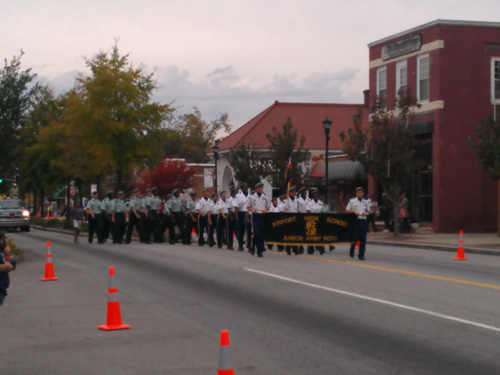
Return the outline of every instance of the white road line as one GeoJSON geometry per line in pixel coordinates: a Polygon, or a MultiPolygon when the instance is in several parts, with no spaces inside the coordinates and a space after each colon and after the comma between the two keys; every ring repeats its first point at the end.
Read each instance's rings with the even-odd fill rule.
{"type": "Polygon", "coordinates": [[[281,280],[330,292],[365,300],[382,304],[398,308],[416,312],[452,321],[497,332],[500,332],[500,328],[475,322],[451,316],[427,310],[401,304],[385,300],[358,294],[310,283],[305,282],[274,274],[257,270],[246,268],[242,269],[246,271],[281,280]]]}

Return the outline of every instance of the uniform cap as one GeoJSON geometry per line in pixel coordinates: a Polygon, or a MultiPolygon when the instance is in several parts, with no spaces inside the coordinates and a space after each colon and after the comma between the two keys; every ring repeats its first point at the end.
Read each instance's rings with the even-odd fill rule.
{"type": "Polygon", "coordinates": [[[157,191],[158,190],[157,187],[154,187],[150,190],[153,191],[157,191]]]}
{"type": "Polygon", "coordinates": [[[295,186],[291,186],[289,189],[289,192],[293,192],[291,191],[295,192],[296,191],[296,187],[295,186]]]}
{"type": "Polygon", "coordinates": [[[203,191],[204,192],[206,192],[210,190],[210,188],[206,187],[208,188],[204,188],[203,191]]]}
{"type": "Polygon", "coordinates": [[[122,191],[118,191],[117,195],[120,196],[120,195],[124,195],[124,192],[122,191]]]}
{"type": "Polygon", "coordinates": [[[241,183],[243,184],[240,184],[240,188],[245,188],[249,186],[245,183],[241,183]]]}
{"type": "Polygon", "coordinates": [[[175,194],[179,192],[179,189],[177,188],[173,190],[172,193],[173,194],[175,194]]]}
{"type": "Polygon", "coordinates": [[[357,187],[355,191],[358,192],[359,191],[363,191],[364,193],[364,188],[362,187],[357,187]]]}
{"type": "Polygon", "coordinates": [[[172,192],[171,194],[170,192],[167,196],[167,198],[172,198],[173,196],[172,192]]]}
{"type": "Polygon", "coordinates": [[[140,190],[141,189],[137,188],[133,190],[133,194],[134,193],[140,192],[140,190]]]}
{"type": "Polygon", "coordinates": [[[238,189],[235,187],[233,187],[233,189],[232,187],[230,191],[231,193],[236,191],[237,193],[238,189]]]}
{"type": "Polygon", "coordinates": [[[260,182],[255,185],[255,189],[256,189],[263,186],[263,183],[260,182]]]}
{"type": "Polygon", "coordinates": [[[95,195],[99,193],[97,191],[93,191],[92,194],[93,195],[95,195]]]}
{"type": "Polygon", "coordinates": [[[147,190],[146,188],[146,193],[148,193],[152,191],[152,189],[148,188],[147,190]]]}
{"type": "Polygon", "coordinates": [[[305,187],[302,187],[299,191],[299,193],[301,193],[307,190],[305,187]]]}
{"type": "Polygon", "coordinates": [[[197,195],[197,192],[196,191],[192,191],[188,194],[191,196],[197,195]]]}

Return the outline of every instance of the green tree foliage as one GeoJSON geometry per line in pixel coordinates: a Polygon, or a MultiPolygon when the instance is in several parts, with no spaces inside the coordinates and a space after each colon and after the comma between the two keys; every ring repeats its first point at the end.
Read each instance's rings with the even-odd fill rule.
{"type": "Polygon", "coordinates": [[[290,159],[292,164],[291,177],[291,184],[301,188],[305,176],[308,171],[309,152],[304,149],[305,138],[303,135],[299,140],[297,130],[293,126],[290,116],[279,131],[273,126],[272,133],[265,135],[270,144],[271,156],[271,165],[266,170],[266,175],[274,177],[275,182],[284,186],[285,173],[290,159]]]}
{"type": "MultiPolygon", "coordinates": [[[[39,86],[31,84],[35,77],[30,68],[22,71],[21,64],[21,60],[23,53],[22,50],[19,56],[14,56],[10,62],[6,60],[3,68],[0,72],[0,169],[0,177],[12,179],[19,155],[20,134],[24,126],[25,120],[25,114],[29,107],[31,97],[37,90],[39,86]]],[[[7,184],[1,184],[0,189],[7,187],[7,184]]]]}
{"type": "Polygon", "coordinates": [[[490,117],[485,120],[480,121],[475,130],[475,139],[468,137],[467,140],[468,145],[473,149],[476,154],[478,163],[484,167],[489,177],[494,180],[498,181],[498,233],[500,237],[500,120],[495,120],[490,117]]]}
{"type": "Polygon", "coordinates": [[[215,142],[218,136],[230,133],[232,127],[229,123],[227,113],[223,113],[213,120],[208,122],[203,119],[201,113],[197,107],[194,107],[192,113],[179,116],[173,123],[170,129],[166,130],[166,139],[164,145],[164,152],[167,156],[172,157],[184,158],[189,162],[201,163],[208,162],[210,158],[207,154],[207,152],[215,142]]]}
{"type": "MultiPolygon", "coordinates": [[[[399,194],[406,189],[410,178],[416,174],[421,167],[421,162],[415,158],[415,151],[419,143],[410,127],[413,122],[413,109],[419,106],[415,97],[408,91],[400,92],[396,104],[396,110],[389,112],[385,110],[385,102],[380,98],[376,98],[373,109],[375,113],[372,118],[371,126],[364,126],[363,121],[363,113],[361,108],[354,117],[354,126],[346,133],[341,133],[340,137],[344,145],[344,151],[352,161],[359,161],[364,167],[366,172],[379,182],[393,204],[397,209],[399,194]]],[[[399,212],[395,208],[394,219],[397,224],[399,212]]],[[[398,235],[399,226],[395,225],[395,235],[398,235]]]]}
{"type": "Polygon", "coordinates": [[[249,187],[253,187],[256,184],[261,181],[265,174],[264,171],[263,161],[258,153],[250,146],[242,144],[242,145],[229,151],[229,162],[234,171],[234,178],[240,183],[246,183],[249,187]]]}

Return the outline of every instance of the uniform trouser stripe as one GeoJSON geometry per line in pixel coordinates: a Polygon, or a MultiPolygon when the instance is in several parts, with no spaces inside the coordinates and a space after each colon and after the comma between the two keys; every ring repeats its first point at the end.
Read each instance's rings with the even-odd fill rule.
{"type": "MultiPolygon", "coordinates": [[[[230,371],[234,371],[233,368],[232,362],[229,350],[229,346],[221,346],[220,349],[219,364],[218,368],[219,370],[219,374],[221,374],[220,370],[230,371]]],[[[232,372],[227,372],[227,374],[232,374],[232,372]]],[[[226,372],[221,373],[226,375],[226,372]]]]}

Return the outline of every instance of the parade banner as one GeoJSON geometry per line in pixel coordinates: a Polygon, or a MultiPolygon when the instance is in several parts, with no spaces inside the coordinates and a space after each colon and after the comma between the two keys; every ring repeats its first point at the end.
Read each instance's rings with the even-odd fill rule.
{"type": "Polygon", "coordinates": [[[318,246],[329,245],[339,243],[352,243],[357,241],[356,236],[356,232],[357,216],[353,214],[325,214],[293,213],[270,213],[263,215],[265,226],[265,240],[267,244],[295,246],[302,245],[311,245],[318,246]]]}

